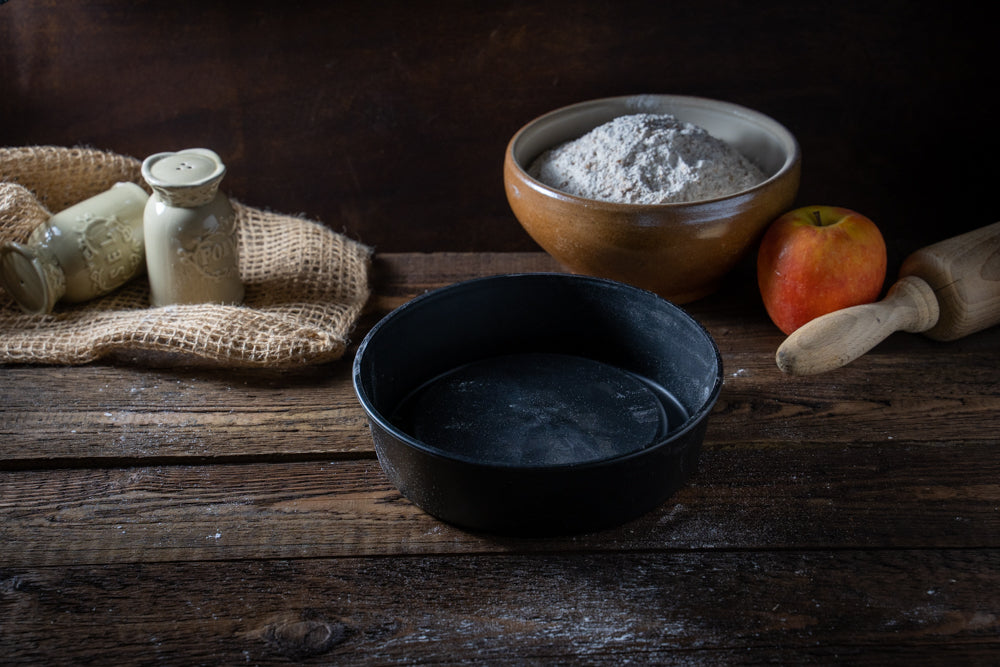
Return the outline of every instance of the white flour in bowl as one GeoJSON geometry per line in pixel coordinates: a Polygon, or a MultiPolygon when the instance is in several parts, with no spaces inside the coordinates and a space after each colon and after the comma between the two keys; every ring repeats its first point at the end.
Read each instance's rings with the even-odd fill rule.
{"type": "Polygon", "coordinates": [[[710,135],[705,129],[667,114],[633,114],[619,117],[596,128],[578,139],[564,143],[541,154],[530,167],[528,173],[545,184],[572,195],[611,202],[645,204],[674,203],[710,199],[744,190],[765,180],[766,176],[759,168],[726,143],[710,135]]]}

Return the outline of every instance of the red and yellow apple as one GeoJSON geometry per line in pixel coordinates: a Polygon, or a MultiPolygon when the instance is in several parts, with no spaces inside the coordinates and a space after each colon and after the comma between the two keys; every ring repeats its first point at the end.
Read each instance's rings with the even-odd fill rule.
{"type": "Polygon", "coordinates": [[[864,215],[842,207],[824,206],[807,206],[787,212],[771,223],[762,239],[757,258],[758,285],[767,313],[775,324],[787,335],[812,319],[837,310],[875,301],[882,290],[887,270],[887,254],[884,239],[878,227],[864,215]]]}

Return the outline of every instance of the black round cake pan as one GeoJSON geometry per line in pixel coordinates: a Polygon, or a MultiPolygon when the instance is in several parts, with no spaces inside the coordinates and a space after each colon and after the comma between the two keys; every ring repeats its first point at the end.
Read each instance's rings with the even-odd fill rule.
{"type": "Polygon", "coordinates": [[[708,417],[722,388],[722,363],[718,348],[706,330],[683,310],[650,292],[609,280],[577,275],[542,273],[494,276],[462,282],[421,295],[386,315],[364,338],[354,359],[353,384],[368,418],[380,466],[402,494],[431,515],[465,529],[523,536],[570,534],[607,528],[637,517],[663,503],[696,471],[708,417]]]}

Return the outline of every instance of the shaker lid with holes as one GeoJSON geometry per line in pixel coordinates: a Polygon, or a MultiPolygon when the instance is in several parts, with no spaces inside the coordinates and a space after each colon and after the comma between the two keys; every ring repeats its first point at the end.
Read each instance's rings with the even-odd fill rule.
{"type": "Polygon", "coordinates": [[[209,203],[214,197],[219,184],[225,174],[226,168],[220,158],[214,151],[203,148],[193,148],[175,152],[157,153],[146,158],[142,165],[142,176],[167,205],[190,207],[209,203]]]}
{"type": "Polygon", "coordinates": [[[65,292],[65,275],[55,258],[44,249],[14,242],[7,242],[0,250],[0,281],[8,292],[27,314],[42,314],[50,312],[65,292]]]}

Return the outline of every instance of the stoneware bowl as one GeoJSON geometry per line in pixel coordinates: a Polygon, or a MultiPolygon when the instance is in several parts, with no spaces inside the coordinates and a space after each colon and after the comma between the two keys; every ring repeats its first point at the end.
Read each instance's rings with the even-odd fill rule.
{"type": "Polygon", "coordinates": [[[764,114],[730,103],[694,97],[666,95],[645,95],[598,99],[561,108],[532,120],[512,137],[505,152],[504,181],[508,201],[516,218],[537,243],[571,272],[611,278],[655,292],[676,303],[685,303],[711,294],[758,240],[769,222],[791,208],[798,190],[800,174],[800,150],[796,139],[785,127],[764,114]],[[566,194],[529,176],[526,170],[543,151],[578,137],[619,116],[636,113],[668,113],[701,127],[738,150],[764,171],[768,178],[755,187],[715,199],[684,203],[646,204],[609,203],[566,194]]]}
{"type": "Polygon", "coordinates": [[[366,413],[380,464],[391,482],[409,499],[432,515],[463,528],[502,534],[547,535],[578,533],[612,526],[643,514],[663,502],[680,487],[697,466],[707,419],[722,387],[722,362],[716,345],[704,328],[678,307],[652,293],[615,281],[571,274],[535,273],[496,276],[463,282],[421,295],[390,313],[369,332],[357,350],[353,368],[354,389],[366,413]]]}

